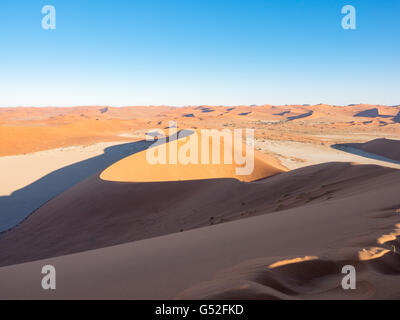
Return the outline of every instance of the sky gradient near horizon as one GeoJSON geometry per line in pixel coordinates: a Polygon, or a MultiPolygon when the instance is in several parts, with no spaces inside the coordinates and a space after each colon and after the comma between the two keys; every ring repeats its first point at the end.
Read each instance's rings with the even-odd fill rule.
{"type": "Polygon", "coordinates": [[[360,103],[395,105],[400,103],[400,0],[392,0],[147,0],[135,1],[55,0],[1,0],[0,5],[0,107],[12,106],[135,105],[177,105],[302,104],[327,103],[341,105],[360,103]],[[357,30],[344,30],[341,25],[343,5],[354,5],[357,11],[357,30]],[[56,30],[45,30],[41,28],[42,7],[49,4],[56,8],[56,30]]]}

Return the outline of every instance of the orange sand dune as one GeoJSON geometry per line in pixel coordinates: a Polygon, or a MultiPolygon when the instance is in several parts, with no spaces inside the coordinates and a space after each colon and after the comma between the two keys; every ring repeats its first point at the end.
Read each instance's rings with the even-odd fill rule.
{"type": "MultiPolygon", "coordinates": [[[[0,235],[0,266],[94,249],[186,230],[225,222],[319,203],[323,205],[339,199],[373,190],[385,181],[398,179],[400,171],[393,169],[376,166],[357,166],[346,163],[328,163],[321,165],[307,167],[273,176],[263,180],[245,183],[234,179],[216,179],[166,182],[112,182],[102,180],[96,175],[75,186],[48,202],[35,212],[30,217],[10,231],[0,235]]],[[[344,207],[338,207],[337,211],[351,211],[360,204],[355,200],[344,207]]],[[[390,207],[391,197],[386,204],[390,207]]],[[[397,202],[397,193],[393,190],[397,202]]]]}
{"type": "MultiPolygon", "coordinates": [[[[270,156],[255,152],[253,173],[245,175],[238,175],[236,162],[217,164],[150,164],[146,155],[161,152],[162,146],[154,147],[123,159],[116,150],[82,163],[58,169],[58,174],[52,174],[18,191],[12,200],[18,205],[30,202],[24,196],[47,188],[73,174],[70,184],[15,227],[0,235],[0,298],[37,298],[238,299],[310,299],[333,298],[365,299],[400,298],[400,263],[398,249],[400,230],[400,171],[386,167],[340,162],[325,163],[288,171],[275,158],[284,148],[280,147],[270,156]],[[39,283],[40,269],[45,263],[55,265],[57,269],[57,291],[51,292],[42,291],[39,283]],[[355,266],[357,271],[357,290],[342,290],[341,285],[341,267],[348,264],[355,266]]],[[[0,156],[18,154],[74,145],[83,145],[96,142],[143,139],[150,129],[168,129],[171,120],[197,133],[200,128],[250,128],[255,130],[256,141],[262,150],[261,140],[291,141],[304,150],[323,150],[312,148],[306,149],[301,142],[330,147],[339,144],[363,143],[354,146],[368,152],[399,160],[398,141],[385,139],[369,140],[383,137],[395,139],[400,138],[399,106],[391,107],[362,104],[343,106],[317,105],[188,106],[183,108],[163,106],[113,108],[106,106],[63,108],[0,108],[0,156]]],[[[184,151],[193,134],[177,140],[171,135],[163,141],[167,158],[174,154],[171,150],[184,151]]],[[[229,141],[208,149],[211,154],[226,149],[233,157],[241,154],[229,141]]],[[[279,158],[291,157],[290,151],[279,158]]]]}
{"type": "Polygon", "coordinates": [[[44,258],[49,259],[0,268],[0,298],[93,299],[308,299],[400,299],[400,257],[397,251],[400,218],[396,213],[399,208],[400,171],[376,166],[356,165],[345,163],[328,163],[284,173],[258,182],[243,183],[233,180],[188,181],[164,183],[114,183],[90,179],[53,200],[12,231],[0,237],[0,260],[2,265],[44,258]],[[41,267],[46,264],[55,265],[57,272],[57,289],[51,292],[43,290],[38,283],[41,267]],[[350,264],[356,268],[356,290],[342,290],[341,283],[343,278],[342,267],[350,264]],[[196,221],[202,228],[181,232],[175,228],[196,221]],[[101,247],[167,233],[172,234],[105,248],[101,247]],[[249,218],[223,223],[218,217],[241,216],[249,218]],[[94,248],[103,248],[70,255],[65,254],[94,248]]]}
{"type": "MultiPolygon", "coordinates": [[[[274,158],[258,152],[253,156],[254,160],[247,160],[254,163],[249,168],[249,174],[238,174],[237,169],[243,169],[243,164],[238,165],[235,161],[237,154],[246,154],[246,146],[240,141],[241,150],[237,150],[232,144],[233,136],[228,133],[231,141],[220,139],[219,135],[214,135],[213,139],[219,144],[212,143],[211,139],[208,139],[208,145],[203,152],[208,152],[207,163],[202,163],[202,141],[200,130],[183,130],[179,132],[184,137],[176,139],[172,139],[165,144],[162,139],[158,140],[162,143],[157,146],[133,155],[119,161],[108,168],[101,173],[100,178],[104,180],[126,182],[144,182],[167,181],[191,180],[225,178],[235,178],[241,181],[252,181],[268,177],[288,170],[274,158]],[[150,154],[156,156],[164,151],[166,163],[161,163],[152,164],[145,158],[150,154]],[[190,139],[194,139],[195,142],[193,150],[187,148],[190,144],[190,139]],[[216,159],[217,163],[213,163],[213,155],[219,155],[216,159]],[[224,163],[226,155],[229,155],[229,163],[224,163]],[[177,155],[172,160],[172,165],[170,160],[172,155],[177,155]],[[182,164],[183,159],[186,162],[182,164]],[[190,158],[193,154],[194,158],[190,158]]],[[[180,134],[175,134],[176,138],[180,134]]]]}
{"type": "Polygon", "coordinates": [[[116,133],[120,132],[124,132],[132,129],[138,127],[138,124],[134,125],[127,121],[115,120],[95,121],[97,120],[81,120],[68,124],[53,126],[12,126],[6,125],[0,126],[0,142],[1,140],[0,156],[28,153],[68,146],[91,144],[98,142],[117,141],[115,140],[123,141],[128,139],[121,137],[116,137],[116,133]]]}
{"type": "Polygon", "coordinates": [[[356,137],[354,142],[361,142],[356,135],[367,133],[377,136],[400,136],[400,125],[397,116],[400,112],[400,107],[368,105],[334,106],[323,104],[319,105],[296,105],[274,106],[270,105],[248,106],[190,106],[182,108],[163,106],[114,107],[104,106],[60,108],[0,108],[0,156],[27,153],[74,145],[83,145],[99,142],[127,140],[119,135],[141,135],[143,131],[154,128],[162,129],[167,127],[170,120],[177,121],[182,128],[254,128],[256,137],[267,137],[271,139],[302,141],[307,138],[310,142],[321,143],[320,139],[310,135],[327,134],[350,134],[356,137]],[[363,112],[369,117],[355,116],[363,112]],[[371,117],[368,110],[375,110],[371,117]]]}

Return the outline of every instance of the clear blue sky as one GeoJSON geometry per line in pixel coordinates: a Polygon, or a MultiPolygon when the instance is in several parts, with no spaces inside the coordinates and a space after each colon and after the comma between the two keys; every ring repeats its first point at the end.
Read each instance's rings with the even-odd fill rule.
{"type": "Polygon", "coordinates": [[[327,103],[343,105],[353,103],[400,104],[400,0],[145,0],[138,1],[64,0],[0,0],[0,106],[142,105],[255,104],[327,103]],[[341,26],[341,7],[347,4],[355,6],[357,13],[357,30],[344,30],[341,26]],[[41,8],[48,3],[56,7],[56,30],[42,30],[41,25],[41,8]]]}

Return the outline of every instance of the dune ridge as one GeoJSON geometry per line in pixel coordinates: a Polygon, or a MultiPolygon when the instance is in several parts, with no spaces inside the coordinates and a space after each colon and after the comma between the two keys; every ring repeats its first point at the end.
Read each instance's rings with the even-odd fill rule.
{"type": "MultiPolygon", "coordinates": [[[[261,181],[246,183],[260,186],[262,192],[255,195],[257,199],[268,190],[279,193],[297,189],[301,185],[307,190],[324,189],[332,193],[333,197],[303,202],[299,205],[244,219],[127,243],[114,246],[0,268],[0,279],[3,286],[0,292],[0,298],[17,297],[55,299],[59,298],[166,299],[327,299],[366,299],[399,298],[400,255],[391,247],[399,242],[398,238],[379,244],[379,239],[396,231],[400,218],[396,212],[400,207],[397,190],[400,185],[400,171],[381,167],[338,163],[328,164],[304,168],[285,173],[261,181]],[[52,295],[35,285],[38,271],[43,264],[53,264],[59,271],[58,288],[52,295]],[[348,264],[355,266],[357,273],[357,290],[345,290],[341,289],[341,267],[348,264]],[[293,187],[293,181],[299,184],[293,187]]],[[[81,235],[80,231],[75,230],[74,236],[81,235]]],[[[4,265],[3,247],[0,251],[4,265]]],[[[91,229],[92,240],[97,238],[91,229]]],[[[5,239],[0,239],[1,246],[5,239]]]]}
{"type": "Polygon", "coordinates": [[[240,181],[253,181],[265,178],[283,172],[288,171],[278,160],[271,156],[253,150],[249,153],[244,143],[240,142],[241,149],[237,150],[234,145],[233,136],[228,132],[228,136],[231,140],[220,139],[219,133],[215,133],[211,135],[213,140],[219,142],[216,144],[212,143],[211,139],[208,139],[208,147],[203,150],[200,130],[181,130],[176,132],[172,137],[163,138],[163,141],[157,140],[158,145],[123,159],[115,163],[106,169],[100,174],[100,178],[107,181],[124,182],[147,182],[192,180],[226,178],[234,178],[240,181]],[[147,158],[150,151],[152,156],[157,156],[162,152],[165,156],[165,163],[150,163],[147,158]],[[245,161],[252,163],[236,164],[237,154],[246,154],[245,161]],[[241,174],[237,171],[246,165],[249,165],[249,173],[241,174]],[[203,163],[202,155],[205,151],[209,155],[206,163],[203,163]],[[225,156],[229,154],[229,159],[230,163],[225,163],[225,156]],[[213,163],[213,155],[217,155],[217,163],[213,163]],[[170,160],[174,153],[176,158],[172,164],[170,160]],[[191,144],[191,138],[194,142],[192,151],[191,144]],[[187,162],[182,163],[183,159],[187,162]]]}
{"type": "MultiPolygon", "coordinates": [[[[384,167],[343,163],[328,163],[303,168],[279,174],[260,181],[248,182],[241,182],[235,179],[216,179],[185,181],[134,183],[103,181],[96,175],[73,187],[45,204],[21,224],[8,232],[0,234],[0,262],[2,266],[100,248],[192,229],[219,224],[235,220],[273,213],[294,208],[306,207],[312,204],[330,202],[347,196],[349,192],[353,195],[363,194],[381,183],[389,181],[399,177],[400,171],[384,167]]],[[[354,204],[347,209],[352,211],[354,204]]]]}
{"type": "MultiPolygon", "coordinates": [[[[366,299],[375,297],[385,291],[388,298],[400,298],[400,291],[390,287],[391,285],[387,275],[394,275],[389,279],[394,280],[400,275],[400,255],[393,244],[382,246],[388,238],[393,243],[398,243],[400,223],[395,225],[396,230],[388,235],[382,235],[375,241],[382,247],[351,247],[329,250],[316,256],[295,257],[291,258],[277,257],[260,258],[243,262],[231,268],[218,272],[212,280],[201,283],[178,294],[176,298],[181,299],[312,299],[366,299]],[[356,286],[358,290],[345,293],[341,286],[343,275],[339,272],[344,265],[354,266],[358,272],[358,280],[356,286]]],[[[369,241],[363,240],[367,246],[369,241]]]]}

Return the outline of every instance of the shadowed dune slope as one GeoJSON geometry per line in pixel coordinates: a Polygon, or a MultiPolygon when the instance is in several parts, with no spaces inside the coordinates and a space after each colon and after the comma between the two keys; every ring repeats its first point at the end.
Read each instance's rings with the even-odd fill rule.
{"type": "Polygon", "coordinates": [[[166,233],[168,226],[195,220],[209,221],[209,214],[225,213],[228,208],[235,214],[250,212],[245,209],[249,204],[260,213],[271,213],[198,229],[40,261],[0,268],[0,298],[65,298],[162,299],[184,298],[193,299],[299,299],[340,298],[345,299],[400,298],[400,260],[396,248],[400,231],[400,218],[396,213],[399,208],[400,171],[376,166],[328,163],[284,173],[261,181],[249,183],[227,180],[129,184],[107,182],[91,179],[63,194],[37,212],[25,223],[0,239],[1,263],[26,260],[31,252],[40,253],[41,257],[98,247],[112,244],[111,239],[115,237],[120,241],[132,239],[140,233],[145,236],[166,233]],[[38,283],[41,267],[46,264],[54,265],[57,270],[57,289],[52,292],[43,290],[38,283]],[[355,266],[357,273],[356,290],[342,290],[342,267],[349,264],[355,266]],[[271,212],[272,207],[279,203],[284,206],[281,212],[271,212]],[[146,215],[152,206],[153,216],[146,215]],[[158,201],[162,202],[163,211],[158,205],[158,201]],[[10,253],[7,261],[5,249],[10,253]]]}
{"type": "MultiPolygon", "coordinates": [[[[273,176],[267,179],[247,183],[232,179],[217,179],[162,182],[132,183],[111,182],[102,180],[96,175],[73,187],[45,204],[22,223],[10,231],[0,235],[0,265],[7,265],[68,254],[93,249],[179,232],[185,230],[218,224],[233,220],[319,203],[330,202],[343,197],[369,191],[383,183],[386,177],[396,176],[399,183],[400,173],[396,170],[377,166],[355,165],[348,163],[328,163],[304,168],[273,176]]],[[[352,207],[342,207],[337,210],[352,210],[352,207]]]]}
{"type": "Polygon", "coordinates": [[[400,112],[398,112],[398,113],[393,119],[394,122],[399,123],[400,123],[400,112]]]}
{"type": "Polygon", "coordinates": [[[0,233],[10,229],[20,223],[34,211],[51,199],[109,166],[117,161],[135,153],[146,149],[151,144],[144,140],[135,142],[111,145],[104,148],[99,145],[94,145],[89,151],[76,148],[66,151],[61,149],[18,157],[1,158],[0,169],[2,176],[0,191],[0,233]]]}
{"type": "Polygon", "coordinates": [[[346,144],[349,146],[363,150],[363,151],[382,156],[393,160],[400,161],[400,140],[394,140],[382,138],[377,139],[363,143],[356,143],[346,144]]]}

